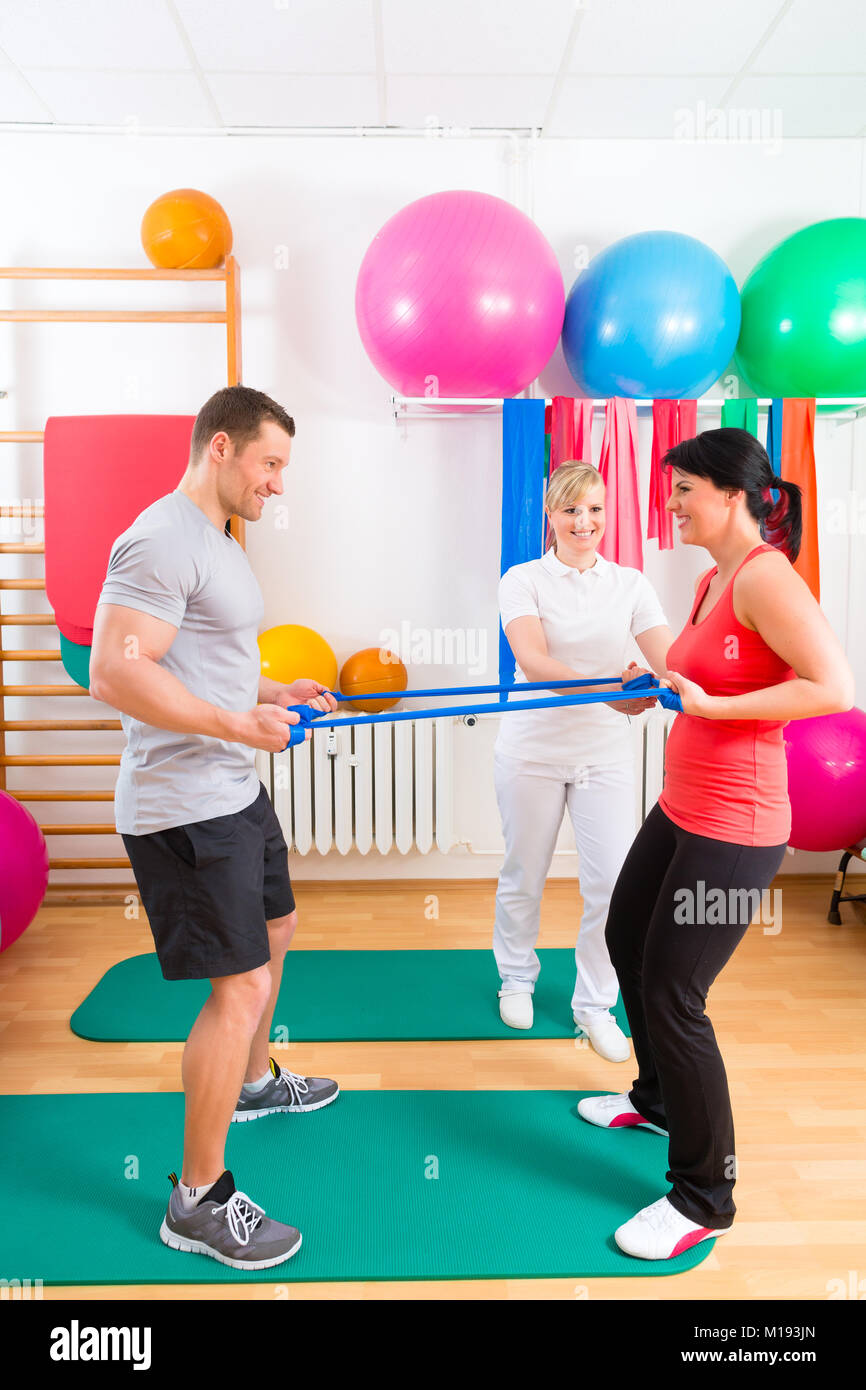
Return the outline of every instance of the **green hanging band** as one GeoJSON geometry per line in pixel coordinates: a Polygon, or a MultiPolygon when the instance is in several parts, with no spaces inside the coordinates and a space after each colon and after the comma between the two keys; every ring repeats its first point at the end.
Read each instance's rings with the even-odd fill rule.
{"type": "Polygon", "coordinates": [[[723,401],[721,416],[721,427],[728,427],[745,429],[757,439],[758,430],[757,398],[730,399],[723,401]]]}

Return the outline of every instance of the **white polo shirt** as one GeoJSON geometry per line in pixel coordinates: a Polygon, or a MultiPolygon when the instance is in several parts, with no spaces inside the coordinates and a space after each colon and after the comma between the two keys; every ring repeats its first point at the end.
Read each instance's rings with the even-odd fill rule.
{"type": "MultiPolygon", "coordinates": [[[[499,588],[500,617],[504,629],[515,617],[532,616],[540,618],[550,656],[587,678],[619,677],[627,663],[629,639],[667,622],[656,592],[641,571],[606,560],[597,553],[594,565],[583,572],[560,561],[552,549],[541,558],[511,567],[501,578],[499,588]]],[[[628,718],[603,703],[580,706],[502,713],[495,749],[510,756],[551,764],[598,765],[630,761],[632,756],[628,718]]],[[[508,700],[547,698],[548,691],[509,694],[508,700]]],[[[528,680],[518,665],[515,684],[528,680]]]]}

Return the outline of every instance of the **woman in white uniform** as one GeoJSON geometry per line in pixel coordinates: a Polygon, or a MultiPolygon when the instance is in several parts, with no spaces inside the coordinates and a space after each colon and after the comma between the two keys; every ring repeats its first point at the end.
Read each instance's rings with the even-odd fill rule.
{"type": "MultiPolygon", "coordinates": [[[[605,1059],[624,1062],[630,1055],[629,1043],[610,1012],[619,990],[604,938],[610,894],[636,830],[633,750],[627,715],[639,713],[656,702],[638,700],[520,712],[502,718],[495,748],[495,783],[506,848],[496,896],[494,951],[501,980],[500,1016],[509,1027],[527,1029],[533,1025],[533,993],[540,967],[535,948],[539,929],[541,897],[564,812],[568,808],[578,851],[583,912],[575,954],[577,971],[571,1011],[578,1030],[605,1059]]],[[[633,637],[648,666],[663,676],[672,635],[654,589],[640,571],[608,561],[597,553],[605,527],[605,486],[599,473],[588,463],[566,462],[552,473],[545,498],[551,544],[543,558],[514,566],[502,576],[499,589],[500,619],[517,663],[516,683],[548,681],[551,694],[574,694],[556,687],[556,681],[616,675],[627,667],[629,641],[633,637]]],[[[587,690],[619,688],[601,683],[587,690]]]]}

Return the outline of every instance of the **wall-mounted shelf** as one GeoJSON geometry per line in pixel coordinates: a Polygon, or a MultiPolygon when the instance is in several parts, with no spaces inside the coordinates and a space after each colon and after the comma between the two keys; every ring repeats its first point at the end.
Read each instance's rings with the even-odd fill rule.
{"type": "MultiPolygon", "coordinates": [[[[73,732],[118,730],[121,721],[104,718],[77,720],[8,720],[6,699],[89,697],[89,689],[69,682],[58,684],[7,684],[6,663],[34,660],[60,664],[60,647],[34,650],[6,647],[6,627],[57,627],[54,613],[4,612],[5,591],[45,590],[45,577],[24,578],[4,577],[0,579],[0,789],[22,803],[114,801],[114,790],[38,790],[7,787],[7,768],[118,766],[119,755],[101,753],[9,755],[6,750],[6,732],[61,731],[73,732]]],[[[226,325],[227,385],[238,385],[241,375],[240,271],[234,257],[228,256],[223,268],[208,270],[170,270],[141,268],[63,267],[0,267],[0,285],[5,281],[223,281],[225,288],[225,309],[210,311],[122,310],[29,310],[0,308],[0,323],[216,323],[226,325]]],[[[48,861],[53,874],[45,896],[45,905],[115,903],[138,891],[135,881],[75,883],[53,881],[54,870],[130,870],[128,857],[52,857],[48,861]]],[[[115,826],[105,821],[59,824],[50,820],[41,825],[44,835],[115,835],[115,826]]],[[[0,430],[0,443],[44,443],[44,430],[0,430]]],[[[0,555],[44,555],[44,543],[14,541],[0,543],[0,555]]],[[[2,506],[0,516],[25,518],[44,517],[44,504],[2,506]]],[[[245,543],[243,518],[232,517],[230,530],[240,545],[245,543]]]]}
{"type": "MultiPolygon", "coordinates": [[[[408,397],[392,394],[389,400],[395,423],[407,419],[463,419],[476,414],[490,415],[502,413],[503,398],[408,397]]],[[[866,397],[847,397],[843,398],[816,398],[816,414],[837,424],[851,422],[866,414],[866,397]]],[[[705,397],[698,400],[697,415],[719,415],[727,397],[705,397]]],[[[635,404],[639,414],[652,413],[653,399],[636,399],[635,404]]],[[[771,405],[770,398],[758,398],[758,414],[767,414],[771,405]]],[[[593,409],[603,411],[607,403],[606,399],[593,399],[593,409]]],[[[546,398],[546,405],[551,403],[550,398],[546,398]]]]}

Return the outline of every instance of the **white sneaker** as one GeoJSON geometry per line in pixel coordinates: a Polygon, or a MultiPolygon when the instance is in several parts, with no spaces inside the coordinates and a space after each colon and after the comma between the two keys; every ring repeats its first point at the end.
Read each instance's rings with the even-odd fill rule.
{"type": "Polygon", "coordinates": [[[576,1037],[586,1036],[594,1049],[607,1060],[614,1062],[627,1061],[631,1055],[629,1041],[619,1027],[615,1020],[609,1012],[602,1012],[593,1015],[589,1015],[587,1021],[583,1022],[573,1015],[576,1026],[576,1037]]]}
{"type": "Polygon", "coordinates": [[[500,1003],[499,1007],[501,1020],[509,1027],[517,1029],[530,1029],[533,1025],[533,1002],[531,992],[512,989],[503,989],[498,992],[500,1003]]]}
{"type": "Polygon", "coordinates": [[[668,1137],[668,1132],[656,1126],[640,1115],[629,1099],[629,1092],[620,1094],[611,1094],[582,1098],[577,1105],[577,1111],[583,1119],[600,1127],[612,1128],[623,1127],[640,1127],[668,1137]]]}
{"type": "Polygon", "coordinates": [[[672,1258],[704,1240],[724,1234],[727,1228],[721,1230],[707,1228],[684,1217],[674,1208],[666,1196],[639,1212],[615,1231],[615,1240],[620,1249],[632,1256],[652,1260],[672,1258]]]}

